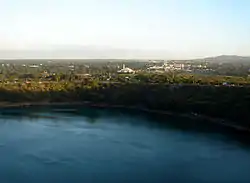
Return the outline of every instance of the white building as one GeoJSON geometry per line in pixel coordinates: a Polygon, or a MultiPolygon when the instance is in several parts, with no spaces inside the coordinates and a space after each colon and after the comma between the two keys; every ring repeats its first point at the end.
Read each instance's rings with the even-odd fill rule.
{"type": "Polygon", "coordinates": [[[135,72],[135,71],[127,67],[123,64],[123,68],[121,70],[117,71],[118,73],[125,74],[134,74],[135,72]]]}
{"type": "Polygon", "coordinates": [[[183,70],[184,68],[184,64],[180,64],[176,63],[174,65],[174,69],[177,70],[183,70]]]}
{"type": "Polygon", "coordinates": [[[165,71],[165,67],[163,66],[152,66],[146,69],[151,72],[151,71],[153,72],[157,72],[161,71],[159,72],[165,71]]]}
{"type": "Polygon", "coordinates": [[[40,66],[36,65],[31,65],[28,67],[33,68],[38,68],[40,66]]]}
{"type": "Polygon", "coordinates": [[[184,64],[180,63],[164,63],[164,65],[163,65],[166,71],[167,70],[183,70],[185,66],[184,64]]]}

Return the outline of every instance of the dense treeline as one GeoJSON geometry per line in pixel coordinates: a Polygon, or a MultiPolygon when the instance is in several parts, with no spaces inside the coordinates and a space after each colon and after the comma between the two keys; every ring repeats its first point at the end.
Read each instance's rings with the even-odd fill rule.
{"type": "Polygon", "coordinates": [[[242,125],[246,127],[250,127],[250,118],[248,114],[248,110],[250,106],[250,88],[247,86],[226,86],[204,85],[190,84],[186,85],[174,84],[170,84],[176,82],[175,80],[170,82],[165,79],[169,79],[173,77],[166,77],[166,78],[161,81],[163,75],[157,75],[157,80],[155,79],[156,75],[137,75],[134,77],[139,77],[139,82],[132,82],[132,79],[124,82],[102,82],[95,79],[79,82],[70,82],[66,81],[41,83],[33,82],[22,84],[0,84],[0,101],[5,102],[75,102],[88,101],[94,103],[103,103],[111,105],[117,105],[132,106],[149,109],[165,111],[165,110],[183,113],[196,113],[214,117],[229,119],[233,121],[237,121],[237,124],[242,125]]]}

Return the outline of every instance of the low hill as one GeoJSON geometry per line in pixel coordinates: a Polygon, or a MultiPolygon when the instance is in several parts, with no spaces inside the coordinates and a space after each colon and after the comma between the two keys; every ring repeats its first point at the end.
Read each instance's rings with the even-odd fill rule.
{"type": "Polygon", "coordinates": [[[214,57],[210,57],[202,59],[202,60],[210,62],[223,63],[238,63],[249,62],[250,64],[250,57],[243,56],[231,55],[222,55],[220,56],[214,57]]]}

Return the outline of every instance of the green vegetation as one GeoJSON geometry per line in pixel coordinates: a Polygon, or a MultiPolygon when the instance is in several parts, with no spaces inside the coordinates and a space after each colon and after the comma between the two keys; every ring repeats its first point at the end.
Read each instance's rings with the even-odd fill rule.
{"type": "Polygon", "coordinates": [[[58,79],[58,82],[41,82],[33,81],[26,83],[0,83],[0,101],[5,102],[76,102],[87,101],[98,104],[118,105],[131,106],[155,110],[179,112],[182,113],[196,113],[214,117],[224,118],[236,121],[241,124],[250,128],[248,110],[250,106],[250,88],[244,85],[249,83],[248,78],[228,77],[215,76],[205,77],[190,75],[179,75],[175,77],[170,74],[139,74],[134,76],[122,75],[117,76],[117,82],[105,82],[101,81],[97,78],[93,78],[85,79],[81,81],[77,80],[62,80],[58,79]],[[224,82],[233,83],[234,85],[225,86],[221,85],[215,86],[221,84],[224,82]],[[131,79],[125,80],[126,76],[131,79]]]}
{"type": "Polygon", "coordinates": [[[163,72],[147,72],[147,63],[132,63],[130,67],[136,70],[136,74],[117,74],[118,66],[121,68],[121,63],[92,64],[87,65],[83,64],[74,64],[60,63],[48,64],[44,63],[40,66],[34,68],[21,65],[7,65],[1,66],[0,79],[0,101],[3,107],[7,103],[16,103],[43,102],[47,103],[60,102],[89,102],[93,104],[118,105],[128,107],[133,107],[161,111],[170,111],[180,113],[195,113],[213,117],[228,119],[237,122],[237,124],[246,127],[250,127],[248,111],[250,104],[250,79],[247,74],[234,76],[220,75],[216,75],[212,73],[200,73],[171,70],[163,72]]]}

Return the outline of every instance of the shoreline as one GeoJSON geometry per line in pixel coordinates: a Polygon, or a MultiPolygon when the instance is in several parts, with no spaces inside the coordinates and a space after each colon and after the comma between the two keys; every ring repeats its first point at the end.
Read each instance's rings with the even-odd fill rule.
{"type": "Polygon", "coordinates": [[[244,127],[230,123],[230,120],[225,120],[220,118],[210,117],[205,115],[193,113],[181,113],[169,111],[158,110],[150,109],[139,107],[134,106],[116,105],[101,103],[95,103],[86,101],[84,102],[51,102],[45,101],[43,102],[24,102],[16,103],[4,102],[0,102],[0,109],[15,108],[26,107],[24,108],[31,107],[36,107],[57,106],[72,106],[70,105],[77,106],[83,106],[99,108],[109,108],[124,109],[135,110],[139,111],[153,114],[168,115],[172,116],[175,115],[186,118],[194,119],[207,120],[212,123],[226,127],[241,131],[249,132],[250,134],[250,129],[246,127],[244,127]]]}

